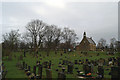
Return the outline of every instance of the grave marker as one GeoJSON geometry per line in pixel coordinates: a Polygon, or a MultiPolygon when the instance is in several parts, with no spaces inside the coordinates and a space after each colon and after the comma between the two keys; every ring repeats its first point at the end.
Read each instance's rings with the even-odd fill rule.
{"type": "Polygon", "coordinates": [[[39,65],[38,68],[38,74],[41,80],[42,76],[42,65],[39,65]]]}
{"type": "Polygon", "coordinates": [[[26,52],[24,50],[24,57],[26,57],[26,52]]]}
{"type": "Polygon", "coordinates": [[[36,66],[33,67],[33,72],[36,77],[36,66]]]}
{"type": "Polygon", "coordinates": [[[30,66],[28,66],[28,71],[32,71],[30,69],[30,66]]]}
{"type": "Polygon", "coordinates": [[[23,62],[23,69],[25,69],[25,62],[23,62]]]}
{"type": "Polygon", "coordinates": [[[66,77],[65,73],[61,72],[59,72],[58,75],[58,80],[65,80],[66,78],[66,77]]]}
{"type": "Polygon", "coordinates": [[[52,79],[52,72],[51,69],[46,69],[46,78],[51,78],[50,80],[52,79]]]}
{"type": "Polygon", "coordinates": [[[120,80],[120,67],[111,67],[111,80],[120,80]]]}
{"type": "Polygon", "coordinates": [[[103,66],[98,66],[98,74],[102,76],[103,79],[104,77],[104,70],[103,66]]]}
{"type": "Polygon", "coordinates": [[[68,73],[72,74],[73,72],[73,64],[69,64],[68,67],[68,73]]]}

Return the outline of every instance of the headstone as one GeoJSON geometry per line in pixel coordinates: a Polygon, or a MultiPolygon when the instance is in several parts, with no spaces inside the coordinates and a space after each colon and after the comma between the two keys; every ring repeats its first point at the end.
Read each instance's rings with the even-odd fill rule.
{"type": "Polygon", "coordinates": [[[36,66],[33,67],[33,72],[36,77],[36,66]]]}
{"type": "Polygon", "coordinates": [[[63,55],[61,52],[61,57],[63,55]]]}
{"type": "Polygon", "coordinates": [[[72,74],[73,72],[73,64],[69,64],[68,67],[68,73],[72,74]]]}
{"type": "Polygon", "coordinates": [[[25,64],[25,69],[27,69],[27,64],[25,64]]]}
{"type": "Polygon", "coordinates": [[[37,61],[36,64],[38,67],[40,65],[40,61],[37,61]]]}
{"type": "Polygon", "coordinates": [[[120,80],[120,67],[111,67],[111,80],[120,80]]]}
{"type": "Polygon", "coordinates": [[[49,69],[51,69],[51,61],[50,59],[48,66],[49,69]]]}
{"type": "Polygon", "coordinates": [[[65,61],[64,59],[62,65],[65,65],[65,61]]]}
{"type": "Polygon", "coordinates": [[[20,60],[23,60],[23,56],[21,54],[20,56],[20,60]]]}
{"type": "Polygon", "coordinates": [[[38,74],[41,80],[42,76],[42,65],[39,65],[38,68],[38,74]]]}
{"type": "Polygon", "coordinates": [[[46,78],[51,78],[52,80],[52,73],[51,69],[46,69],[46,78]]]}
{"type": "Polygon", "coordinates": [[[98,66],[98,74],[102,76],[103,79],[104,77],[104,70],[103,66],[98,66]]]}
{"type": "Polygon", "coordinates": [[[66,78],[66,77],[65,73],[61,72],[59,72],[58,75],[58,80],[65,80],[66,78]]]}
{"type": "Polygon", "coordinates": [[[85,73],[86,74],[91,73],[91,66],[89,66],[85,64],[84,66],[83,64],[83,69],[85,73]]]}
{"type": "Polygon", "coordinates": [[[65,67],[63,67],[62,70],[62,72],[65,72],[65,67]]]}
{"type": "Polygon", "coordinates": [[[76,65],[78,63],[76,59],[75,62],[76,65]]]}
{"type": "Polygon", "coordinates": [[[48,68],[48,62],[47,61],[43,63],[44,67],[44,68],[48,68]]]}
{"type": "Polygon", "coordinates": [[[2,70],[1,65],[0,67],[0,73],[2,70]]]}
{"type": "Polygon", "coordinates": [[[41,53],[40,56],[41,58],[41,53]]]}
{"type": "Polygon", "coordinates": [[[24,50],[24,57],[26,57],[26,52],[24,50]]]}
{"type": "Polygon", "coordinates": [[[120,66],[120,58],[118,58],[117,61],[119,68],[120,66]]]}
{"type": "Polygon", "coordinates": [[[28,71],[32,71],[30,69],[30,66],[28,66],[28,71]]]}
{"type": "Polygon", "coordinates": [[[23,62],[23,69],[25,69],[25,62],[23,62]]]}

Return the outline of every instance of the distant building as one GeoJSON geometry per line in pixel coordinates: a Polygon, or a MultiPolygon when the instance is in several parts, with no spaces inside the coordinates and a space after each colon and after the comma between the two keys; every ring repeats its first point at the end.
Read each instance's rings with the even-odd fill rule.
{"type": "Polygon", "coordinates": [[[91,36],[91,38],[86,37],[86,32],[84,32],[82,41],[80,43],[76,48],[78,49],[76,50],[85,51],[95,51],[96,49],[96,44],[93,40],[91,36]]]}

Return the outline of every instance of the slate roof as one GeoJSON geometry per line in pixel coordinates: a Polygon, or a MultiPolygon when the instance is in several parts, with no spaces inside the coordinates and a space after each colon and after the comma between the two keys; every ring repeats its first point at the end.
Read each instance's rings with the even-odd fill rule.
{"type": "Polygon", "coordinates": [[[93,42],[92,38],[85,37],[87,38],[85,39],[87,39],[89,43],[96,45],[94,41],[93,42]]]}

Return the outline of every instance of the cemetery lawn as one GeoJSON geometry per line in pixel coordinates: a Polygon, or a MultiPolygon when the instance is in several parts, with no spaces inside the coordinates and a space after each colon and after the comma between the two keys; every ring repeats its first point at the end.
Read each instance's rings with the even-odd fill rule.
{"type": "MultiPolygon", "coordinates": [[[[16,63],[19,62],[23,63],[21,62],[26,61],[24,62],[28,64],[27,65],[31,66],[31,72],[33,72],[33,66],[37,65],[36,64],[36,61],[40,61],[40,63],[44,63],[42,62],[51,60],[52,62],[52,78],[58,78],[58,73],[60,71],[62,71],[61,68],[58,67],[60,61],[62,64],[62,60],[68,60],[72,62],[74,62],[74,60],[80,60],[84,59],[95,60],[102,58],[107,59],[110,57],[117,57],[119,56],[117,52],[115,55],[106,55],[106,52],[100,52],[92,51],[88,52],[88,56],[87,54],[86,56],[82,54],[78,51],[68,53],[64,53],[63,56],[62,56],[59,54],[64,52],[59,51],[56,55],[53,51],[51,51],[49,56],[46,56],[46,52],[42,51],[42,52],[37,53],[39,54],[38,58],[34,57],[33,58],[33,53],[30,54],[29,51],[27,54],[26,52],[26,57],[23,57],[23,60],[19,60],[20,55],[23,55],[23,52],[13,52],[12,59],[10,62],[7,58],[8,57],[3,57],[2,59],[4,60],[2,60],[5,66],[5,70],[7,70],[8,71],[6,77],[7,78],[27,78],[26,74],[25,74],[24,70],[20,70],[16,67],[16,63]],[[99,57],[98,55],[97,57],[97,53],[100,53],[99,57]],[[60,70],[57,72],[56,69],[60,70]],[[41,54],[42,56],[39,55],[41,54]]],[[[108,75],[111,69],[110,66],[104,66],[104,77],[107,78],[112,78],[110,77],[112,76],[108,75]],[[108,70],[105,69],[110,69],[108,70]]],[[[77,72],[75,71],[78,71],[74,69],[73,72],[73,74],[66,74],[66,78],[76,78],[77,72]]],[[[80,71],[83,71],[83,65],[82,65],[77,64],[73,66],[75,67],[73,68],[78,67],[80,71]]],[[[46,70],[47,69],[43,68],[42,77],[45,78],[46,78],[46,70]]],[[[97,67],[94,67],[94,73],[98,72],[97,71],[97,67]]],[[[67,72],[67,65],[64,65],[65,69],[66,68],[65,72],[67,72]]],[[[92,74],[92,76],[96,76],[96,74],[92,74]]],[[[35,72],[38,73],[38,71],[35,72]]]]}

